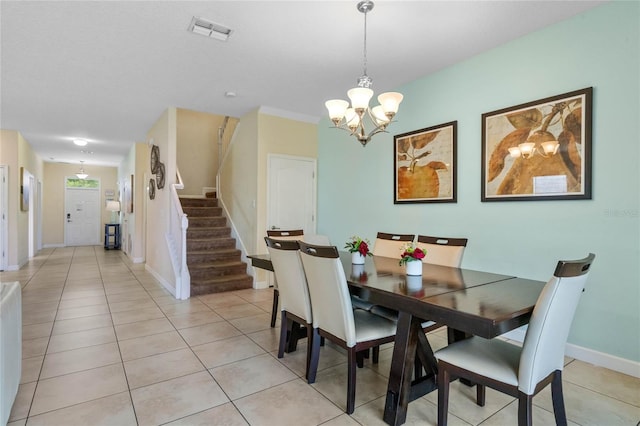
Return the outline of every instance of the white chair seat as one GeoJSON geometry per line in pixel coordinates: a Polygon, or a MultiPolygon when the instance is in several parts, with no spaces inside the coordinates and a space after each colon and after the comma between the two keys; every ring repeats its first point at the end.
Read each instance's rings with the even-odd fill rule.
{"type": "Polygon", "coordinates": [[[356,342],[360,342],[380,339],[390,336],[394,336],[396,332],[396,325],[394,322],[362,310],[353,310],[356,338],[356,342]]]}
{"type": "Polygon", "coordinates": [[[514,386],[518,386],[518,371],[520,362],[521,348],[517,346],[499,339],[488,340],[477,337],[473,337],[444,348],[434,353],[437,359],[456,366],[464,366],[465,369],[469,369],[480,375],[514,386]]]}

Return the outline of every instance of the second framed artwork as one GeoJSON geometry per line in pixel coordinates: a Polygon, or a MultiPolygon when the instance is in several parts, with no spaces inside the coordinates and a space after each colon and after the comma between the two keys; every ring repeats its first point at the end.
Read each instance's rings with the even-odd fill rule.
{"type": "Polygon", "coordinates": [[[556,200],[561,199],[591,199],[591,153],[592,87],[482,114],[482,201],[556,200]]]}
{"type": "Polygon", "coordinates": [[[456,202],[456,172],[457,121],[450,122],[394,136],[394,204],[413,203],[456,202]]]}

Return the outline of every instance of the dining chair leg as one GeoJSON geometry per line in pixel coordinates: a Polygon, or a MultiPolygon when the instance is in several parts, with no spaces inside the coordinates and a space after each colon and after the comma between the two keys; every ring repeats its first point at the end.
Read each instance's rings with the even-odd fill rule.
{"type": "Polygon", "coordinates": [[[355,361],[357,365],[358,368],[363,368],[364,366],[365,351],[360,351],[355,353],[355,361]]]}
{"type": "Polygon", "coordinates": [[[288,328],[288,322],[286,317],[286,313],[284,310],[281,314],[281,318],[280,337],[278,353],[278,358],[283,358],[287,342],[288,328]]]}
{"type": "Polygon", "coordinates": [[[354,411],[355,407],[356,377],[356,362],[357,354],[354,348],[348,348],[348,374],[347,397],[347,406],[346,413],[351,415],[354,411]]]}
{"type": "Polygon", "coordinates": [[[312,346],[309,364],[309,370],[307,380],[310,385],[315,382],[319,359],[320,345],[320,336],[317,328],[313,328],[311,339],[308,343],[312,346]]]}
{"type": "Polygon", "coordinates": [[[566,414],[563,397],[562,380],[561,370],[555,370],[551,385],[552,399],[556,424],[557,425],[567,426],[567,421],[566,414]]]}
{"type": "Polygon", "coordinates": [[[519,393],[518,402],[518,426],[532,426],[532,401],[533,397],[532,395],[528,395],[522,392],[517,392],[519,393]]]}
{"type": "Polygon", "coordinates": [[[278,305],[279,301],[279,293],[278,289],[274,289],[273,300],[271,318],[271,325],[270,323],[271,328],[274,328],[275,326],[277,314],[278,305]]]}
{"type": "Polygon", "coordinates": [[[476,395],[477,400],[476,401],[477,405],[483,407],[485,406],[486,394],[486,388],[485,386],[480,384],[476,384],[476,389],[477,397],[476,395]]]}
{"type": "Polygon", "coordinates": [[[306,364],[305,379],[307,379],[308,381],[309,375],[310,367],[312,352],[312,348],[313,328],[311,324],[307,324],[307,355],[306,364]]]}
{"type": "Polygon", "coordinates": [[[448,418],[448,405],[449,395],[450,375],[449,371],[440,364],[439,364],[437,380],[438,390],[438,409],[437,426],[446,426],[448,418]]]}

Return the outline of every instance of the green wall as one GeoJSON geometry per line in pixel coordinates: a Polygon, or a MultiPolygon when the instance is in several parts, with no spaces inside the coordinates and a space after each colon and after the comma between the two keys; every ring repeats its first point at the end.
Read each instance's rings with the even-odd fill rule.
{"type": "MultiPolygon", "coordinates": [[[[591,251],[598,255],[574,321],[569,343],[634,361],[640,361],[640,304],[639,147],[640,97],[639,40],[640,4],[636,2],[612,2],[489,51],[396,89],[406,96],[390,134],[377,135],[365,149],[345,132],[332,129],[327,118],[319,124],[318,154],[319,158],[319,233],[327,234],[338,247],[351,235],[356,234],[374,240],[377,231],[468,237],[469,243],[463,259],[463,267],[511,274],[533,279],[546,280],[552,275],[557,259],[581,258],[591,251]],[[593,200],[481,203],[481,114],[503,108],[580,89],[593,86],[593,200]],[[458,120],[457,203],[393,205],[393,135],[448,122],[458,120]]],[[[414,46],[406,46],[407,54],[419,54],[414,46]]]]}

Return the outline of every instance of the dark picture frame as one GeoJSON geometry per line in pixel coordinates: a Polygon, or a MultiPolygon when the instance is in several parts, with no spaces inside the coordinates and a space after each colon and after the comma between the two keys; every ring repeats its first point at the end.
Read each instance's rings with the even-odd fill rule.
{"type": "Polygon", "coordinates": [[[394,136],[394,204],[415,203],[457,203],[456,177],[457,173],[457,120],[405,133],[394,136]]]}
{"type": "Polygon", "coordinates": [[[582,89],[482,114],[482,156],[481,201],[525,201],[591,199],[592,105],[592,87],[582,89]],[[534,151],[528,151],[522,143],[535,143],[534,151]],[[558,143],[554,154],[551,150],[554,139],[558,143]],[[543,143],[550,143],[548,153],[543,148],[543,143]]]}
{"type": "Polygon", "coordinates": [[[24,167],[20,167],[20,210],[24,212],[29,212],[30,190],[31,190],[30,185],[30,174],[24,167]]]}

